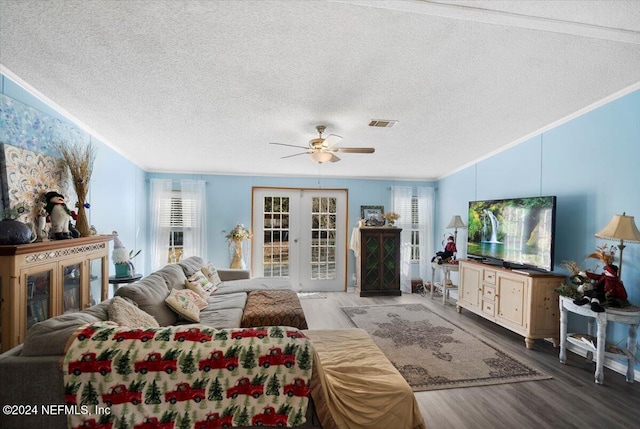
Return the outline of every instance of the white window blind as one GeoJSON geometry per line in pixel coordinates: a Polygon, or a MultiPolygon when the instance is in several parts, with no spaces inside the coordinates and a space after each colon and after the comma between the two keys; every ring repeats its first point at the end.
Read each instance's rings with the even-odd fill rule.
{"type": "Polygon", "coordinates": [[[187,228],[194,227],[194,221],[198,204],[197,201],[191,198],[185,198],[180,191],[174,191],[171,196],[171,198],[163,198],[160,202],[160,223],[162,227],[177,228],[187,228]]]}

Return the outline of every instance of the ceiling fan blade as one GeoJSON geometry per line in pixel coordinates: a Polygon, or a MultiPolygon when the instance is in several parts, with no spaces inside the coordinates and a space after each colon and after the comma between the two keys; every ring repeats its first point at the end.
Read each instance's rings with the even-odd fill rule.
{"type": "Polygon", "coordinates": [[[307,146],[294,145],[281,143],[273,142],[269,142],[269,144],[276,145],[277,145],[292,147],[305,149],[309,149],[308,148],[307,146]]]}
{"type": "Polygon", "coordinates": [[[291,155],[281,157],[281,159],[289,158],[302,155],[306,155],[312,153],[311,151],[306,151],[308,152],[303,152],[291,155]]]}
{"type": "Polygon", "coordinates": [[[350,153],[362,153],[367,154],[374,153],[376,149],[372,148],[366,148],[346,147],[342,147],[338,148],[333,148],[329,149],[333,152],[350,153]]]}
{"type": "Polygon", "coordinates": [[[340,142],[343,138],[341,136],[333,134],[329,134],[323,141],[323,145],[327,147],[331,147],[336,144],[340,142]]]}
{"type": "Polygon", "coordinates": [[[330,154],[332,155],[332,159],[331,157],[330,162],[337,162],[341,160],[341,159],[334,154],[330,154]]]}

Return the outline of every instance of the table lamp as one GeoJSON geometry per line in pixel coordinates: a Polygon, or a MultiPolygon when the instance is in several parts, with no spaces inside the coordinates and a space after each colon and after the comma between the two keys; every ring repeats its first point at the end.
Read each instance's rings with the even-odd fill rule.
{"type": "Polygon", "coordinates": [[[454,228],[454,243],[457,243],[457,229],[460,228],[466,228],[466,226],[459,215],[455,215],[451,220],[447,226],[446,228],[449,229],[454,228]]]}
{"type": "Polygon", "coordinates": [[[640,232],[635,224],[633,216],[627,216],[625,212],[621,215],[614,215],[611,221],[599,232],[595,234],[595,237],[610,240],[621,240],[617,246],[620,251],[618,276],[621,280],[623,251],[625,247],[624,241],[636,242],[640,242],[640,232]]]}

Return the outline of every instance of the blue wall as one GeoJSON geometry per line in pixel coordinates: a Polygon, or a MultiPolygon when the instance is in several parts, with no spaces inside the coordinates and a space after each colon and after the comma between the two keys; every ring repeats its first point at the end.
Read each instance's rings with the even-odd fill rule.
{"type": "MultiPolygon", "coordinates": [[[[229,261],[227,245],[222,230],[229,230],[240,222],[249,228],[251,224],[251,203],[253,187],[267,187],[329,189],[348,189],[348,241],[352,227],[357,226],[361,205],[380,205],[385,207],[385,211],[389,211],[391,206],[391,186],[405,186],[422,187],[435,186],[432,182],[344,179],[300,177],[259,177],[220,175],[194,175],[149,173],[147,179],[158,178],[170,179],[177,181],[186,179],[207,181],[207,213],[209,220],[207,224],[208,242],[208,258],[215,266],[228,267],[229,261]]],[[[353,286],[352,282],[355,262],[353,254],[350,250],[347,255],[348,259],[347,277],[349,286],[353,286]]],[[[250,266],[250,258],[246,257],[247,266],[250,266]]]]}
{"type": "MultiPolygon", "coordinates": [[[[437,231],[442,231],[453,214],[467,215],[468,201],[509,197],[557,195],[557,214],[555,252],[555,273],[568,274],[560,265],[563,260],[574,260],[586,268],[595,269],[598,261],[585,259],[597,246],[616,243],[595,238],[594,234],[601,230],[615,214],[625,213],[636,217],[636,224],[640,226],[640,202],[638,186],[640,180],[640,89],[597,108],[496,155],[466,168],[439,181],[436,207],[437,231]]],[[[640,244],[629,243],[624,252],[622,277],[631,302],[640,306],[640,244]]],[[[625,325],[611,324],[608,328],[608,342],[625,346],[627,332],[625,325]]],[[[576,329],[584,327],[584,318],[570,314],[570,328],[576,329]]],[[[459,234],[459,252],[466,252],[466,232],[459,234]]]]}

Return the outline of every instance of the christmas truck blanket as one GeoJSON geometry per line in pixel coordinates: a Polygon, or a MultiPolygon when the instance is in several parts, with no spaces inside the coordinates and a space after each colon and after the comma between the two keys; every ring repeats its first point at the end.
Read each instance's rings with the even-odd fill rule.
{"type": "Polygon", "coordinates": [[[126,327],[107,322],[89,324],[78,330],[69,342],[63,364],[66,402],[75,412],[69,415],[69,428],[130,429],[156,428],[207,429],[226,427],[259,425],[270,426],[297,426],[304,423],[308,404],[313,354],[312,344],[300,330],[288,327],[271,327],[216,330],[202,325],[188,325],[145,329],[126,327]]]}

